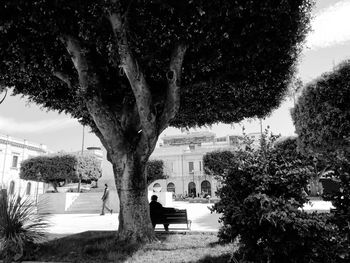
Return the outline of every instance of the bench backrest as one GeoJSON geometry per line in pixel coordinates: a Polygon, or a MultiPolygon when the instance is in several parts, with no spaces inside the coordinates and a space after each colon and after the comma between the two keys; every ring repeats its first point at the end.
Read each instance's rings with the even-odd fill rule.
{"type": "Polygon", "coordinates": [[[181,223],[187,224],[187,211],[186,209],[182,209],[180,210],[172,210],[174,211],[168,210],[170,211],[165,210],[165,211],[163,214],[163,218],[156,221],[160,223],[161,223],[165,222],[170,224],[181,223]]]}

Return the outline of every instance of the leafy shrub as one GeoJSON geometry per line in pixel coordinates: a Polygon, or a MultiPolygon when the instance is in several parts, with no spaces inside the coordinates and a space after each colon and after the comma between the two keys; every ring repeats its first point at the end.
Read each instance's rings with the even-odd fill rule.
{"type": "Polygon", "coordinates": [[[17,260],[23,256],[25,249],[34,243],[44,238],[45,234],[44,229],[49,225],[44,220],[44,216],[36,214],[34,203],[29,199],[22,199],[18,196],[13,196],[7,197],[6,191],[2,190],[0,193],[0,257],[3,258],[4,262],[12,262],[12,260],[17,260]]]}
{"type": "Polygon", "coordinates": [[[320,216],[316,214],[307,214],[298,209],[307,201],[304,189],[308,180],[308,170],[301,159],[286,155],[277,147],[272,147],[275,137],[268,137],[264,134],[260,148],[256,150],[250,149],[237,151],[229,168],[220,176],[222,185],[218,192],[221,200],[213,206],[213,210],[223,215],[221,219],[223,226],[219,232],[220,241],[232,241],[236,239],[240,239],[240,247],[236,256],[245,262],[336,262],[339,250],[337,240],[338,234],[337,227],[329,221],[328,216],[320,216]]]}

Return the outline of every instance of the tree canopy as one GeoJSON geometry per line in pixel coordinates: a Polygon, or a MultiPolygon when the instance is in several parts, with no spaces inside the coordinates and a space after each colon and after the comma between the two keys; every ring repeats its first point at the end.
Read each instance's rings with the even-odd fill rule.
{"type": "Polygon", "coordinates": [[[93,155],[65,154],[58,155],[33,157],[25,160],[21,163],[20,174],[21,179],[57,184],[57,183],[65,181],[78,182],[80,178],[84,182],[97,181],[102,175],[100,162],[93,155]]]}
{"type": "Polygon", "coordinates": [[[301,94],[295,107],[292,112],[293,121],[295,125],[300,148],[306,152],[311,153],[328,153],[340,150],[344,150],[350,152],[350,85],[350,61],[345,61],[338,66],[334,71],[324,74],[319,78],[306,86],[301,94]]]}
{"type": "Polygon", "coordinates": [[[124,10],[128,25],[127,34],[130,46],[151,89],[154,109],[158,114],[163,111],[166,86],[170,77],[169,66],[171,55],[177,43],[183,43],[186,48],[186,56],[183,66],[180,110],[172,124],[176,126],[194,126],[215,123],[219,121],[229,123],[240,121],[245,117],[262,117],[278,106],[294,69],[293,65],[308,26],[309,17],[306,13],[310,7],[309,1],[178,1],[133,1],[127,6],[121,1],[112,4],[107,1],[42,1],[5,1],[1,14],[0,43],[1,60],[0,69],[0,80],[10,86],[14,86],[16,94],[28,95],[31,100],[47,108],[66,112],[95,128],[94,123],[84,104],[86,94],[100,93],[104,103],[109,108],[119,112],[126,103],[132,105],[135,100],[126,77],[120,68],[121,62],[116,39],[107,15],[117,8],[124,10]],[[67,44],[65,40],[68,36],[79,42],[82,51],[89,54],[95,70],[103,84],[103,88],[89,86],[85,92],[79,91],[79,76],[71,61],[72,52],[67,51],[67,44]]]}
{"type": "Polygon", "coordinates": [[[294,71],[294,64],[309,26],[310,12],[312,0],[268,0],[264,1],[228,0],[213,1],[189,0],[63,0],[59,1],[45,0],[3,0],[0,6],[0,83],[14,88],[14,93],[28,96],[30,100],[48,109],[68,113],[82,123],[90,126],[106,148],[108,160],[112,162],[120,204],[118,239],[149,242],[155,235],[149,217],[147,194],[146,164],[156,145],[159,134],[170,125],[177,127],[190,127],[221,122],[228,123],[237,122],[246,117],[262,117],[278,106],[294,71]]]}

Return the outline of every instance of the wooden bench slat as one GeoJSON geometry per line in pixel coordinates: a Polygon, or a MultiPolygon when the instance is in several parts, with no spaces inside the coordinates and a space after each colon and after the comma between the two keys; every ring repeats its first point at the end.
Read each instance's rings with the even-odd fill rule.
{"type": "Polygon", "coordinates": [[[191,224],[191,220],[188,220],[187,215],[187,210],[185,209],[178,210],[174,210],[170,208],[165,208],[165,213],[163,214],[163,218],[158,218],[155,223],[158,224],[185,224],[187,225],[187,229],[190,229],[191,224]]]}

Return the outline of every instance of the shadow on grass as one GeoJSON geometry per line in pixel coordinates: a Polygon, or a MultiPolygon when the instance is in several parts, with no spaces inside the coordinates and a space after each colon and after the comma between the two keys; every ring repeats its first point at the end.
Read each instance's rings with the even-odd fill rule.
{"type": "Polygon", "coordinates": [[[195,262],[198,263],[226,263],[230,262],[231,254],[227,253],[222,255],[216,256],[212,256],[208,255],[201,259],[195,262]]]}
{"type": "Polygon", "coordinates": [[[39,244],[34,256],[33,254],[30,258],[25,258],[25,260],[31,260],[63,262],[108,262],[108,256],[111,252],[117,256],[116,259],[122,261],[129,257],[133,252],[137,251],[139,247],[125,244],[121,245],[121,244],[116,245],[116,231],[89,231],[81,233],[67,236],[39,244]]]}
{"type": "MultiPolygon", "coordinates": [[[[169,254],[169,251],[176,251],[176,253],[191,253],[191,250],[200,250],[202,256],[208,248],[212,248],[221,245],[215,242],[217,238],[215,234],[200,232],[180,232],[155,233],[158,241],[148,244],[131,244],[121,243],[116,241],[116,231],[88,231],[81,233],[67,236],[39,244],[34,253],[30,253],[24,260],[40,261],[63,262],[123,262],[133,257],[137,254],[136,258],[142,258],[145,254],[154,252],[162,254],[160,257],[169,254]]],[[[207,256],[202,259],[198,256],[199,262],[213,262],[218,263],[223,262],[227,262],[229,255],[224,254],[219,256],[207,256]]]]}

